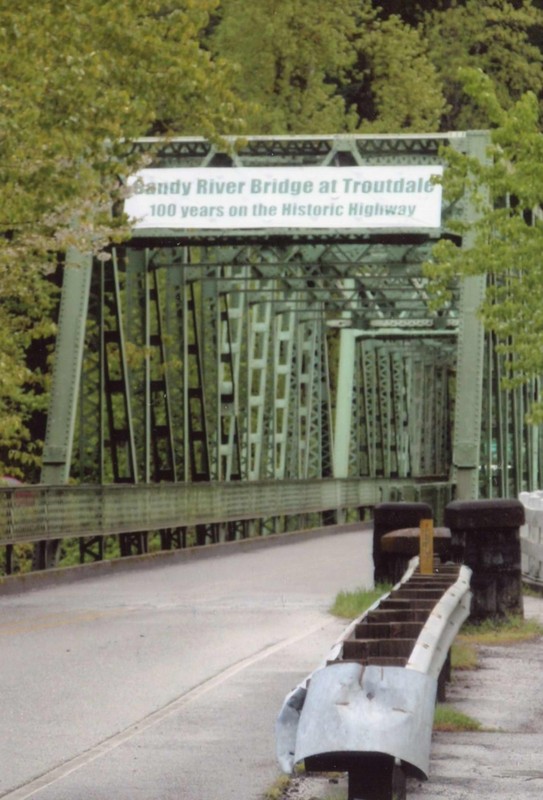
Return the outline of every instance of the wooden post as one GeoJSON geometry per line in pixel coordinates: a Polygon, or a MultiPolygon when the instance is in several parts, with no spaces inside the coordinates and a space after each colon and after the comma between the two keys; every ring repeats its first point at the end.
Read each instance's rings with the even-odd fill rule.
{"type": "Polygon", "coordinates": [[[426,503],[391,502],[378,504],[374,510],[373,554],[374,568],[374,579],[376,583],[391,580],[390,570],[386,555],[381,552],[380,540],[386,533],[401,529],[418,526],[421,519],[432,517],[432,508],[426,503]]]}
{"type": "Polygon", "coordinates": [[[361,760],[360,764],[349,769],[348,800],[406,800],[406,777],[404,771],[392,756],[376,753],[369,758],[361,760]]]}
{"type": "Polygon", "coordinates": [[[421,519],[419,524],[420,534],[420,573],[424,575],[429,575],[433,574],[434,553],[434,531],[432,519],[421,519]]]}

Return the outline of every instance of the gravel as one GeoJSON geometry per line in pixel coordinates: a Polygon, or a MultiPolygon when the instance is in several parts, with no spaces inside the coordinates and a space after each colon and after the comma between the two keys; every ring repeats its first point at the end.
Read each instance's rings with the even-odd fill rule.
{"type": "MultiPolygon", "coordinates": [[[[447,733],[435,732],[433,738],[429,781],[408,780],[407,797],[411,800],[479,800],[486,797],[495,800],[541,800],[543,794],[543,638],[511,645],[479,647],[480,667],[476,671],[454,673],[452,684],[448,688],[447,699],[454,707],[479,721],[485,729],[477,732],[447,733]]],[[[280,800],[347,800],[347,776],[302,775],[293,778],[280,800]]],[[[538,619],[543,625],[543,599],[528,597],[524,599],[526,617],[538,619]]]]}

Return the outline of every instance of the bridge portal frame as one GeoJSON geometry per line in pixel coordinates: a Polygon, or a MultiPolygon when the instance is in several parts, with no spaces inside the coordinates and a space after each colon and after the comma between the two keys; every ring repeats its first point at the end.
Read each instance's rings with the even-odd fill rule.
{"type": "MultiPolygon", "coordinates": [[[[422,407],[425,401],[412,373],[399,379],[402,369],[393,363],[396,343],[408,340],[434,349],[439,341],[448,341],[453,351],[457,334],[460,342],[456,358],[455,424],[452,434],[452,478],[462,500],[478,495],[484,339],[477,309],[484,292],[483,278],[463,280],[458,305],[449,310],[447,318],[428,315],[425,289],[419,273],[410,277],[410,302],[419,301],[415,313],[401,306],[399,283],[402,270],[407,272],[430,255],[432,243],[442,236],[453,236],[447,225],[452,218],[474,219],[475,212],[467,200],[444,208],[441,229],[302,229],[211,231],[137,229],[127,246],[131,259],[146,261],[141,277],[146,285],[143,328],[147,353],[145,365],[144,462],[139,476],[135,451],[135,426],[122,325],[100,333],[100,397],[118,395],[114,403],[99,403],[100,473],[102,477],[105,441],[114,450],[115,436],[124,455],[114,479],[127,483],[152,480],[152,451],[160,446],[164,471],[155,471],[155,480],[220,479],[283,477],[272,470],[263,475],[256,465],[267,460],[261,449],[262,437],[274,426],[272,463],[284,463],[289,434],[297,426],[295,462],[307,469],[296,478],[350,475],[357,459],[352,456],[357,441],[352,411],[356,404],[356,359],[360,344],[367,343],[361,370],[377,375],[363,389],[365,406],[380,423],[379,443],[373,430],[368,435],[368,464],[387,461],[386,446],[394,447],[396,464],[405,462],[405,453],[398,455],[402,431],[393,431],[388,421],[403,401],[409,384],[422,407]],[[217,275],[217,264],[208,268],[225,285],[229,308],[215,308],[216,326],[229,352],[216,355],[214,402],[220,422],[216,476],[210,474],[202,381],[191,387],[186,365],[197,354],[202,345],[185,330],[185,382],[184,467],[177,476],[170,442],[171,422],[160,423],[162,441],[153,441],[153,421],[148,414],[155,384],[170,397],[166,383],[153,376],[149,352],[164,339],[149,327],[160,315],[149,312],[158,290],[148,288],[150,261],[155,271],[174,249],[185,261],[183,269],[205,271],[205,257],[196,267],[185,257],[194,247],[205,253],[218,248],[232,256],[231,266],[253,247],[273,253],[268,262],[260,264],[258,280],[251,266],[251,281],[233,271],[217,275]],[[247,390],[255,426],[246,428],[245,476],[240,472],[240,422],[236,396],[227,392],[239,371],[240,318],[249,306],[260,314],[249,332],[255,347],[247,390]],[[320,400],[330,373],[324,358],[302,367],[304,347],[322,353],[314,344],[315,330],[334,318],[340,330],[339,365],[334,425],[320,400]],[[319,309],[316,325],[305,330],[296,372],[285,378],[294,333],[304,311],[308,317],[319,309]],[[317,460],[321,475],[306,474],[311,458],[308,450],[318,436],[328,437],[329,455],[317,460]],[[269,360],[270,315],[281,318],[283,328],[274,328],[275,368],[272,378],[258,362],[269,360]],[[314,265],[316,255],[320,271],[317,275],[281,271],[284,264],[306,258],[301,267],[314,265]],[[114,379],[104,374],[108,339],[113,340],[118,364],[114,379]],[[293,403],[297,381],[307,384],[304,402],[293,403]],[[361,281],[354,267],[365,262],[369,265],[361,281]],[[267,397],[273,405],[267,419],[261,413],[267,397]],[[425,319],[422,328],[409,318],[410,313],[425,319]],[[369,346],[378,341],[384,344],[378,353],[369,346]],[[375,267],[377,276],[372,285],[368,271],[375,267]]],[[[339,168],[351,165],[441,164],[441,148],[447,145],[484,159],[487,139],[484,131],[440,134],[361,136],[249,137],[241,143],[227,142],[224,148],[202,139],[140,140],[133,147],[153,154],[157,166],[214,167],[317,165],[339,168]]],[[[78,411],[91,280],[96,264],[90,256],[70,252],[65,272],[41,482],[61,485],[69,479],[78,411]]],[[[187,326],[195,300],[184,294],[183,325],[187,326]]],[[[110,318],[119,312],[118,295],[107,311],[110,318]]],[[[115,252],[109,267],[115,271],[115,252]]],[[[469,237],[458,245],[469,247],[469,237]]]]}

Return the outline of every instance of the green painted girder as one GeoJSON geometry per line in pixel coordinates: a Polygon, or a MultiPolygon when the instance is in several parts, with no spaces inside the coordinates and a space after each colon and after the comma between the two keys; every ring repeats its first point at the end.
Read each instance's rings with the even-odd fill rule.
{"type": "Polygon", "coordinates": [[[151,137],[143,138],[134,143],[134,150],[153,154],[154,165],[169,166],[208,166],[217,158],[221,159],[221,165],[230,164],[249,166],[280,166],[286,161],[302,165],[331,164],[335,161],[342,165],[362,162],[397,163],[403,160],[414,164],[418,158],[425,163],[432,159],[439,161],[441,147],[444,143],[457,142],[461,145],[468,137],[465,133],[452,132],[443,134],[416,134],[401,136],[344,135],[316,136],[251,136],[240,138],[225,137],[226,149],[230,148],[230,155],[206,139],[182,137],[166,141],[151,137]]]}
{"type": "MultiPolygon", "coordinates": [[[[364,320],[384,318],[391,324],[393,320],[402,318],[406,327],[408,319],[425,320],[429,326],[441,330],[447,327],[454,328],[458,326],[458,309],[454,299],[448,309],[438,314],[429,314],[427,302],[428,280],[421,275],[421,262],[407,266],[403,262],[381,263],[377,266],[357,263],[355,255],[360,248],[344,246],[336,255],[334,263],[316,261],[319,254],[313,247],[308,254],[303,248],[273,248],[264,248],[261,255],[259,246],[244,247],[238,254],[232,249],[216,248],[216,257],[219,262],[245,263],[244,282],[235,284],[235,291],[246,293],[248,304],[275,302],[275,313],[281,311],[285,303],[296,303],[300,311],[320,302],[325,305],[327,314],[340,315],[355,299],[358,325],[364,320]],[[347,274],[352,288],[350,296],[338,288],[347,274]],[[308,261],[312,266],[308,280],[308,261]]],[[[217,275],[217,267],[207,265],[199,276],[199,280],[210,280],[218,283],[222,292],[227,293],[233,290],[234,284],[227,274],[217,275]]],[[[170,258],[164,264],[172,263],[170,258]]]]}
{"type": "MultiPolygon", "coordinates": [[[[479,323],[457,293],[444,316],[429,313],[421,266],[437,236],[446,234],[449,217],[474,213],[464,203],[445,208],[442,232],[307,231],[241,232],[134,231],[134,240],[126,246],[126,273],[121,269],[121,300],[128,371],[125,394],[132,411],[137,467],[144,480],[161,479],[169,472],[151,464],[153,430],[158,427],[170,455],[161,459],[176,478],[188,481],[318,477],[330,473],[333,450],[335,475],[398,475],[407,480],[430,471],[442,475],[451,463],[451,441],[455,442],[458,470],[463,441],[453,422],[449,385],[455,362],[457,328],[469,339],[479,323]],[[150,408],[164,401],[162,417],[153,419],[150,408]],[[166,307],[166,333],[161,319],[166,307]]],[[[438,163],[440,147],[448,143],[467,151],[473,144],[472,133],[395,137],[249,137],[232,159],[204,140],[179,139],[159,144],[154,163],[159,166],[213,166],[318,165],[438,163]]],[[[470,367],[468,346],[464,347],[459,364],[470,380],[458,382],[457,402],[464,408],[470,404],[469,437],[476,453],[480,421],[480,373],[470,367]]],[[[158,142],[147,140],[136,145],[142,149],[156,149],[158,142]]],[[[469,464],[469,492],[473,487],[474,466],[469,464]]],[[[68,440],[72,434],[67,428],[60,433],[68,440]]],[[[58,343],[70,338],[61,330],[58,343]]]]}
{"type": "MultiPolygon", "coordinates": [[[[101,403],[103,398],[107,412],[108,448],[111,459],[111,478],[113,482],[135,483],[138,479],[131,395],[126,350],[117,253],[113,250],[111,262],[99,262],[95,268],[99,271],[101,288],[100,341],[101,403]]],[[[104,431],[102,427],[98,432],[102,457],[105,448],[104,431]]],[[[104,465],[102,460],[101,473],[104,474],[104,465]]]]}
{"type": "Polygon", "coordinates": [[[66,483],[69,477],[78,404],[78,396],[82,369],[87,313],[92,272],[92,258],[70,250],[67,254],[59,316],[58,329],[52,386],[51,390],[41,477],[41,483],[58,484],[66,483]]]}

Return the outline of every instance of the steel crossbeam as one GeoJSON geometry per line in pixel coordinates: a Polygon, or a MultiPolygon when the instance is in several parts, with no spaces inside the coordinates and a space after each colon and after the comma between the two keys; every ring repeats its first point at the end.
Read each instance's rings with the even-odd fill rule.
{"type": "MultiPolygon", "coordinates": [[[[58,354],[45,449],[44,483],[75,481],[187,482],[321,479],[330,476],[414,481],[427,477],[449,480],[453,462],[462,490],[471,494],[477,490],[482,375],[469,342],[481,340],[481,328],[468,293],[454,286],[450,307],[439,316],[428,307],[428,281],[421,268],[439,236],[458,237],[449,230],[449,220],[475,213],[465,202],[443,203],[441,229],[368,228],[202,229],[188,227],[136,228],[129,243],[111,249],[109,261],[94,262],[88,257],[79,278],[67,277],[57,344],[58,354]],[[92,272],[118,287],[102,299],[92,296],[90,305],[101,317],[103,345],[96,347],[94,323],[86,320],[92,272]],[[78,404],[79,375],[85,375],[85,402],[78,404]],[[76,428],[79,435],[79,459],[70,458],[76,428]],[[78,306],[78,315],[70,317],[66,303],[78,306]]],[[[151,155],[153,168],[228,168],[234,177],[238,168],[325,167],[340,176],[343,167],[440,164],[443,145],[482,154],[485,136],[453,133],[436,135],[257,137],[216,145],[203,139],[141,140],[133,148],[151,155]]],[[[531,465],[539,452],[533,442],[531,465]]]]}

